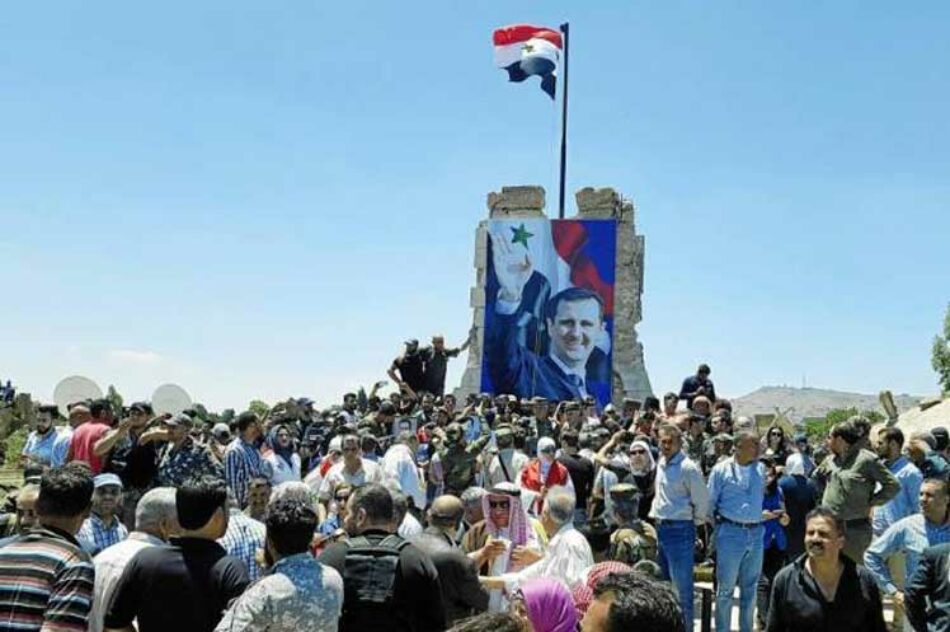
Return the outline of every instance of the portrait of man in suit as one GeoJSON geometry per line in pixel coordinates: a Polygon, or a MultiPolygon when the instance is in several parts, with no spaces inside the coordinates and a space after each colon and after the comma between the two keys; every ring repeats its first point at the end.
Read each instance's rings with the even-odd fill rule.
{"type": "Polygon", "coordinates": [[[488,284],[488,291],[494,294],[488,298],[486,309],[491,309],[485,336],[485,365],[495,392],[525,397],[541,396],[556,401],[594,397],[602,407],[610,400],[610,374],[607,354],[603,348],[606,336],[604,299],[598,293],[584,287],[568,287],[552,295],[551,282],[536,270],[530,250],[503,234],[491,233],[493,283],[488,284]]]}

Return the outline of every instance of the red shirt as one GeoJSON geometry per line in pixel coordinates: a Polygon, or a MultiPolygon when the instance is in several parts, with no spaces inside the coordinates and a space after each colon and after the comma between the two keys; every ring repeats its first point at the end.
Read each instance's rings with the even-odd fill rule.
{"type": "Polygon", "coordinates": [[[93,450],[95,443],[100,440],[111,427],[103,422],[88,421],[75,429],[72,435],[67,461],[84,461],[90,465],[93,475],[99,474],[102,470],[104,464],[102,458],[94,455],[93,450]]]}

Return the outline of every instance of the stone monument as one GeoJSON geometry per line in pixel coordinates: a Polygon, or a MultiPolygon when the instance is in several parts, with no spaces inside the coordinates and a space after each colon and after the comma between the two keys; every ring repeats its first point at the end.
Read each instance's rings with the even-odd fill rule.
{"type": "MultiPolygon", "coordinates": [[[[573,219],[617,219],[617,242],[614,296],[614,311],[612,396],[616,406],[625,396],[640,400],[653,394],[644,361],[643,348],[637,337],[636,325],[641,321],[645,240],[635,229],[635,208],[632,201],[623,198],[612,188],[584,188],[576,193],[578,213],[573,219]]],[[[476,230],[475,253],[476,282],[470,293],[470,302],[473,312],[473,327],[476,333],[470,346],[466,367],[456,395],[460,397],[480,391],[488,247],[488,220],[482,220],[476,230]]],[[[532,218],[545,220],[545,189],[534,186],[502,187],[501,192],[488,193],[489,219],[532,218]]]]}

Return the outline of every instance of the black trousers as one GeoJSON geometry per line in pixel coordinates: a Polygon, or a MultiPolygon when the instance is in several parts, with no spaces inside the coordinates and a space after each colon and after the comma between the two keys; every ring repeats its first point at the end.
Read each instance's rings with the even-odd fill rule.
{"type": "Polygon", "coordinates": [[[770,594],[773,580],[777,573],[786,564],[786,556],[784,551],[774,547],[764,550],[762,571],[757,586],[757,616],[761,629],[764,629],[764,625],[767,620],[770,594]]]}

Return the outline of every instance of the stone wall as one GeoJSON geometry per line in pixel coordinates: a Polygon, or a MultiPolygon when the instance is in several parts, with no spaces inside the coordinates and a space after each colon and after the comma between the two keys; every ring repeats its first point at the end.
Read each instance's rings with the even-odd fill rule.
{"type": "MultiPolygon", "coordinates": [[[[632,202],[624,199],[611,188],[584,188],[576,193],[578,219],[617,219],[617,268],[615,272],[615,313],[613,343],[613,398],[618,404],[623,397],[633,397],[640,400],[653,393],[645,367],[642,344],[637,340],[636,325],[641,321],[641,298],[643,286],[644,237],[635,233],[635,209],[632,202]]],[[[473,325],[476,335],[470,347],[466,367],[456,395],[460,397],[480,391],[485,298],[484,289],[488,253],[487,232],[487,220],[482,220],[476,230],[475,253],[476,282],[470,293],[470,302],[473,312],[473,325]]],[[[501,192],[488,193],[489,219],[524,218],[545,218],[545,190],[541,187],[519,186],[515,187],[503,187],[501,192]]]]}

